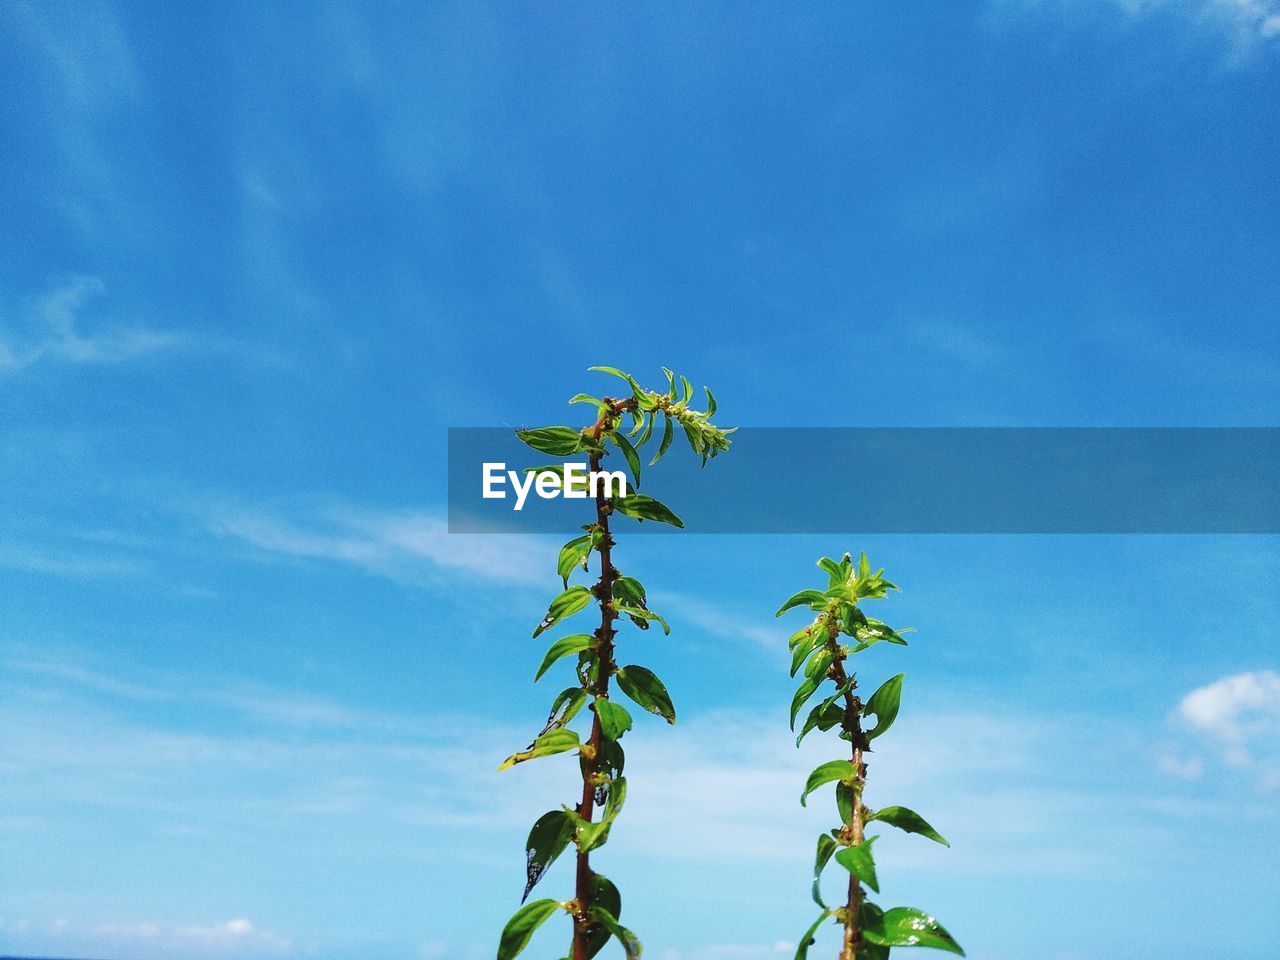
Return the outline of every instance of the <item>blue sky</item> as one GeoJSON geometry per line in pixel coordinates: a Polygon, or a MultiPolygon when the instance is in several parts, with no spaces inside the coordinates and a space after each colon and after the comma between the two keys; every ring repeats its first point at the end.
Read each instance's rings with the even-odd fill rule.
{"type": "MultiPolygon", "coordinates": [[[[495,763],[536,731],[552,689],[529,684],[542,648],[527,637],[555,587],[553,539],[451,536],[443,530],[445,428],[567,421],[566,397],[593,386],[592,363],[615,363],[651,380],[664,363],[714,387],[726,421],[749,425],[1276,425],[1280,418],[1279,179],[1280,5],[1273,0],[991,0],[900,12],[867,4],[689,5],[58,5],[0,2],[0,237],[0,953],[131,958],[486,958],[519,896],[528,823],[572,794],[572,762],[543,761],[498,776],[495,763]]],[[[814,557],[865,548],[906,590],[883,606],[885,619],[919,628],[913,646],[868,656],[868,676],[908,672],[903,716],[874,759],[868,798],[916,807],[953,840],[949,851],[900,835],[878,844],[885,898],[935,911],[977,960],[1142,958],[1174,952],[1253,960],[1274,956],[1280,846],[1280,681],[1276,645],[1280,546],[1274,537],[714,537],[689,534],[624,541],[619,558],[670,615],[673,636],[627,639],[672,687],[681,724],[640,723],[629,737],[630,805],[599,863],[623,887],[624,917],[658,960],[784,959],[811,917],[806,888],[813,840],[831,812],[795,803],[820,744],[796,752],[786,731],[786,628],[770,619],[778,600],[815,580],[814,557]]],[[[563,864],[542,881],[549,895],[569,895],[563,864]]]]}

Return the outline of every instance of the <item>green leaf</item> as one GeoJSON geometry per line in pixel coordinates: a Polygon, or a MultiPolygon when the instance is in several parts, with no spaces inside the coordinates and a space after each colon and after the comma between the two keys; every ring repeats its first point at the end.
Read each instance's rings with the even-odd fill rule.
{"type": "Polygon", "coordinates": [[[550,667],[561,658],[567,655],[580,652],[590,647],[596,641],[592,635],[570,635],[554,642],[548,650],[535,676],[536,683],[550,667]]]}
{"type": "Polygon", "coordinates": [[[801,797],[801,805],[806,806],[807,796],[824,784],[836,781],[852,781],[855,775],[855,771],[852,762],[848,760],[833,760],[820,765],[809,775],[804,792],[801,797]]]}
{"type": "Polygon", "coordinates": [[[510,919],[502,932],[497,953],[497,960],[512,960],[527,946],[535,930],[561,906],[556,900],[544,899],[525,904],[510,919]]]}
{"type": "Polygon", "coordinates": [[[616,741],[627,731],[632,728],[632,718],[624,707],[608,699],[597,699],[594,705],[596,714],[600,718],[602,734],[610,740],[616,741]]]}
{"type": "Polygon", "coordinates": [[[554,599],[549,606],[548,612],[533,633],[535,638],[561,620],[582,610],[591,602],[591,594],[588,588],[582,585],[576,585],[567,589],[554,599]]]}
{"type": "Polygon", "coordinates": [[[876,837],[867,838],[861,845],[846,847],[835,854],[835,860],[861,882],[866,884],[870,889],[878,893],[879,889],[871,846],[876,837]]]}
{"type": "Polygon", "coordinates": [[[648,621],[655,621],[660,624],[665,635],[670,635],[670,628],[665,619],[655,612],[642,607],[627,605],[619,605],[616,609],[630,617],[641,629],[648,629],[648,621]]]}
{"type": "Polygon", "coordinates": [[[644,420],[643,428],[634,445],[637,450],[643,447],[649,440],[652,434],[655,417],[651,415],[646,416],[642,415],[644,420]]]}
{"type": "Polygon", "coordinates": [[[703,456],[705,461],[705,454],[702,445],[703,441],[701,436],[697,431],[692,423],[685,420],[682,424],[687,440],[694,454],[703,456]]]}
{"type": "Polygon", "coordinates": [[[518,438],[535,450],[555,456],[567,456],[577,452],[583,448],[585,438],[579,430],[566,426],[549,427],[516,431],[518,438]]]}
{"type": "Polygon", "coordinates": [[[606,406],[603,401],[588,394],[584,393],[578,393],[568,400],[568,404],[572,405],[576,403],[590,403],[602,409],[606,406]]]}
{"type": "Polygon", "coordinates": [[[815,622],[795,632],[788,640],[788,648],[793,650],[798,646],[806,643],[815,642],[826,637],[827,633],[820,623],[815,622]]]}
{"type": "Polygon", "coordinates": [[[642,952],[642,946],[637,936],[630,930],[622,926],[608,910],[598,905],[593,905],[591,909],[591,915],[601,923],[623,946],[627,960],[638,960],[642,952]]]}
{"type": "Polygon", "coordinates": [[[836,784],[835,796],[838,813],[841,823],[846,824],[851,821],[856,798],[852,784],[841,782],[836,784]]]}
{"type": "Polygon", "coordinates": [[[833,653],[824,645],[815,652],[804,668],[806,677],[820,681],[824,680],[833,661],[833,653]]]}
{"type": "Polygon", "coordinates": [[[819,729],[825,731],[841,723],[844,718],[844,708],[832,700],[828,699],[814,706],[810,712],[796,740],[797,748],[801,743],[806,735],[814,729],[819,729]]]}
{"type": "MultiPolygon", "coordinates": [[[[596,759],[596,772],[602,775],[616,780],[620,778],[624,768],[625,760],[624,750],[619,742],[612,740],[602,739],[599,753],[596,759]]],[[[583,756],[583,767],[587,761],[583,756]]]]}
{"type": "Polygon", "coordinates": [[[816,590],[809,589],[800,591],[788,599],[779,609],[776,613],[775,617],[779,616],[793,607],[815,603],[825,603],[826,598],[823,593],[816,590]]]}
{"type": "Polygon", "coordinates": [[[812,888],[812,896],[816,904],[826,909],[826,905],[821,896],[820,882],[823,871],[838,847],[837,843],[829,834],[820,834],[817,841],[812,888]]]}
{"type": "Polygon", "coordinates": [[[888,730],[893,723],[899,711],[900,698],[904,674],[899,674],[883,683],[868,700],[864,708],[864,715],[873,714],[877,717],[876,726],[865,734],[868,740],[874,739],[888,730]]]}
{"type": "Polygon", "coordinates": [[[603,819],[612,822],[619,814],[624,804],[627,791],[626,779],[620,777],[610,783],[606,797],[603,815],[603,819]]]}
{"type": "Polygon", "coordinates": [[[709,388],[704,386],[704,390],[707,397],[707,408],[706,415],[708,419],[714,416],[717,409],[716,399],[709,388]]]}
{"type": "Polygon", "coordinates": [[[827,573],[829,578],[828,589],[832,589],[848,580],[848,572],[843,563],[835,561],[830,558],[824,557],[817,560],[817,565],[827,573]]]}
{"type": "Polygon", "coordinates": [[[910,946],[931,947],[964,956],[964,951],[949,933],[932,916],[914,908],[896,907],[885,911],[879,919],[863,926],[862,933],[869,942],[889,947],[906,947],[910,946]]]}
{"type": "Polygon", "coordinates": [[[530,831],[526,845],[527,867],[527,884],[521,899],[522,903],[545,872],[566,847],[573,837],[574,827],[573,817],[563,810],[555,810],[545,814],[537,820],[530,831]]]}
{"type": "Polygon", "coordinates": [[[612,598],[616,601],[630,605],[644,606],[646,599],[646,592],[642,583],[633,577],[623,576],[614,581],[612,589],[612,598]]]}
{"type": "MultiPolygon", "coordinates": [[[[591,900],[593,904],[607,911],[615,918],[621,916],[621,897],[615,885],[604,876],[593,871],[590,882],[591,886],[591,900]]],[[[587,958],[594,957],[611,937],[611,932],[602,924],[596,921],[588,924],[587,931],[587,958]]]]}
{"type": "Polygon", "coordinates": [[[610,437],[622,452],[632,473],[634,488],[638,489],[640,482],[641,462],[638,452],[628,439],[620,433],[614,432],[610,437]]]}
{"type": "Polygon", "coordinates": [[[603,372],[625,380],[634,391],[639,391],[639,386],[632,376],[614,367],[601,365],[588,367],[588,372],[603,372]]]}
{"type": "Polygon", "coordinates": [[[561,753],[580,748],[579,735],[574,731],[561,726],[540,735],[528,749],[514,754],[507,758],[498,769],[500,771],[529,760],[561,753]]]}
{"type": "Polygon", "coordinates": [[[581,565],[585,572],[587,568],[587,560],[593,547],[591,535],[587,535],[570,541],[561,548],[557,563],[557,572],[562,578],[566,590],[568,586],[568,578],[574,567],[581,565]]]}
{"type": "Polygon", "coordinates": [[[569,723],[577,714],[585,704],[587,693],[582,687],[570,687],[561,691],[553,702],[543,734],[569,723]]]}
{"type": "Polygon", "coordinates": [[[793,678],[818,644],[824,642],[826,634],[816,631],[810,631],[793,647],[790,674],[793,678]]]}
{"type": "Polygon", "coordinates": [[[627,696],[644,709],[667,720],[669,724],[674,724],[676,717],[674,708],[667,690],[660,680],[649,669],[636,665],[630,665],[618,670],[615,675],[620,687],[627,696]]]}
{"type": "Polygon", "coordinates": [[[682,529],[684,524],[672,511],[659,501],[642,494],[633,494],[628,496],[614,498],[613,505],[615,511],[638,520],[652,520],[669,524],[682,529]]]}
{"type": "Polygon", "coordinates": [[[944,838],[925,820],[920,815],[909,809],[901,806],[889,806],[869,814],[868,822],[877,820],[899,828],[905,832],[919,834],[946,846],[950,846],[949,842],[944,838]]]}
{"type": "Polygon", "coordinates": [[[812,695],[816,692],[822,681],[821,679],[806,678],[797,689],[793,698],[790,710],[790,728],[794,730],[795,719],[799,711],[812,695]]]}
{"type": "Polygon", "coordinates": [[[801,937],[795,956],[795,960],[807,960],[808,948],[815,943],[815,934],[819,926],[831,915],[831,911],[825,910],[810,926],[801,937]]]}
{"type": "Polygon", "coordinates": [[[579,853],[587,853],[603,845],[607,840],[612,823],[611,821],[604,820],[593,822],[582,820],[579,816],[576,837],[579,853]]]}
{"type": "Polygon", "coordinates": [[[657,452],[650,462],[650,466],[655,465],[662,457],[670,446],[673,438],[673,423],[670,416],[665,416],[664,428],[657,452]]]}

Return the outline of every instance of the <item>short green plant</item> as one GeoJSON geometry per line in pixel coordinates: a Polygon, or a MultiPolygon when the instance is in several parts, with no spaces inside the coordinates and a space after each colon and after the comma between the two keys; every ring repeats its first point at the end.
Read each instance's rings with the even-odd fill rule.
{"type": "MultiPolygon", "coordinates": [[[[621,574],[614,562],[611,520],[616,515],[683,527],[681,520],[661,502],[638,492],[641,470],[640,450],[649,443],[660,421],[662,430],[651,466],[664,457],[679,427],[703,464],[729,447],[729,433],[710,422],[717,405],[709,388],[705,412],[690,407],[694,394],[689,380],[664,369],[668,389],[656,392],[642,388],[630,375],[611,367],[591,367],[624,380],[630,395],[619,398],[576,395],[568,402],[589,404],[597,411],[595,421],[583,429],[561,426],[517,431],[521,440],[540,453],[561,457],[586,454],[589,474],[598,473],[611,445],[627,461],[633,489],[621,496],[597,483],[594,495],[594,520],[582,527],[584,533],[561,547],[556,566],[564,587],[533,632],[534,638],[590,606],[598,610],[601,624],[592,632],[563,636],[552,643],[534,677],[539,680],[560,658],[576,655],[575,681],[554,698],[546,725],[528,748],[509,756],[500,769],[545,756],[572,752],[578,755],[582,785],[580,802],[544,813],[532,826],[527,843],[527,879],[523,902],[553,862],[572,844],[577,850],[576,891],[571,900],[542,899],[524,903],[502,930],[497,960],[510,960],[522,951],[540,925],[557,911],[565,911],[573,920],[571,960],[587,960],[615,937],[631,959],[641,954],[637,937],[619,923],[621,900],[615,884],[591,868],[590,854],[604,844],[625,800],[624,755],[620,740],[633,724],[628,709],[611,698],[611,679],[632,702],[674,724],[676,713],[665,686],[650,670],[634,663],[620,668],[614,658],[618,623],[628,622],[645,631],[655,622],[668,634],[667,622],[648,606],[645,587],[636,579],[621,574]],[[577,568],[588,571],[593,553],[599,561],[594,585],[569,584],[577,568]],[[586,741],[570,725],[585,706],[592,719],[586,741]]],[[[563,464],[528,469],[565,479],[563,464]]]]}
{"type": "Polygon", "coordinates": [[[846,659],[881,642],[906,645],[902,632],[864,614],[859,606],[863,600],[883,598],[898,587],[883,578],[883,570],[872,572],[865,552],[856,567],[848,553],[838,562],[824,556],[817,564],[829,576],[826,590],[806,589],[787,599],[776,615],[801,606],[817,613],[812,623],[790,637],[793,677],[802,672],[804,678],[791,701],[791,729],[803,706],[829,682],[835,688],[809,711],[797,738],[797,747],[811,730],[840,730],[839,736],[849,744],[850,759],[835,759],[819,765],[809,776],[800,800],[803,806],[811,793],[832,782],[841,825],[818,837],[812,894],[822,912],[803,935],[795,959],[804,960],[819,928],[830,919],[844,930],[838,960],[885,960],[893,947],[926,946],[964,955],[960,946],[933,917],[915,908],[899,907],[883,910],[868,899],[864,888],[880,892],[872,846],[877,837],[864,835],[869,824],[878,821],[950,846],[934,828],[915,812],[899,805],[870,810],[863,802],[870,742],[888,731],[898,714],[903,673],[884,682],[864,704],[858,693],[857,677],[846,670],[846,659]],[[846,903],[833,909],[824,902],[820,886],[822,873],[832,858],[849,873],[846,903]],[[862,720],[874,715],[875,725],[865,730],[862,720]]]}

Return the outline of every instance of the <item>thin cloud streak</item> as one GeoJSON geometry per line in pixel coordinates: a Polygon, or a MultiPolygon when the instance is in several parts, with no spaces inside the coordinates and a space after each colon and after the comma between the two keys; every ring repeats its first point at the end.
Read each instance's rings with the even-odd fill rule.
{"type": "Polygon", "coordinates": [[[157,330],[135,325],[104,325],[91,333],[82,332],[84,308],[95,297],[103,294],[105,287],[98,278],[84,276],[74,277],[51,290],[40,299],[27,326],[29,331],[26,337],[0,336],[0,371],[19,371],[43,362],[59,361],[74,364],[110,364],[123,362],[188,345],[187,335],[174,331],[157,330]]]}
{"type": "Polygon", "coordinates": [[[267,510],[231,507],[214,511],[208,522],[212,531],[239,540],[266,553],[347,564],[399,582],[420,583],[436,579],[440,573],[460,571],[484,579],[521,585],[544,585],[555,582],[544,544],[521,535],[450,534],[446,523],[433,514],[415,510],[380,512],[343,507],[311,516],[306,524],[267,510]]]}

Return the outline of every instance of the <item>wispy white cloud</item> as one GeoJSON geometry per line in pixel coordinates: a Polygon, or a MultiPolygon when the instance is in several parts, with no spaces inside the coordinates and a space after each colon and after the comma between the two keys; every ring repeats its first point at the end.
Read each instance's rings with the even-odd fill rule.
{"type": "Polygon", "coordinates": [[[1280,35],[1280,0],[992,0],[992,10],[1001,17],[1030,13],[1051,13],[1069,23],[1094,22],[1105,17],[1120,25],[1138,26],[1157,17],[1175,18],[1201,34],[1225,40],[1236,59],[1272,45],[1280,35]]]}
{"type": "Polygon", "coordinates": [[[116,955],[128,955],[141,958],[204,957],[255,957],[287,955],[295,949],[293,939],[258,927],[247,918],[239,917],[222,922],[177,924],[149,921],[97,923],[79,923],[59,918],[44,923],[21,918],[9,919],[0,918],[0,933],[21,948],[24,942],[79,953],[87,946],[116,955]]]}
{"type": "Polygon", "coordinates": [[[0,566],[30,572],[72,577],[97,577],[131,575],[142,569],[142,565],[136,560],[118,556],[93,556],[71,553],[64,550],[54,550],[41,546],[20,546],[9,544],[0,547],[0,566]]]}
{"type": "Polygon", "coordinates": [[[790,632],[783,627],[777,627],[740,616],[722,605],[675,592],[659,591],[652,596],[653,606],[660,612],[678,616],[693,627],[714,637],[740,643],[744,641],[785,655],[786,647],[785,640],[790,632]]]}
{"type": "Polygon", "coordinates": [[[276,511],[233,507],[214,510],[208,523],[216,532],[233,537],[266,553],[330,561],[349,565],[402,582],[418,582],[435,579],[439,573],[460,571],[484,579],[508,583],[545,585],[556,582],[547,547],[538,540],[522,535],[449,534],[447,523],[434,514],[415,510],[381,512],[342,507],[310,514],[305,521],[292,519],[276,511]]]}
{"type": "MultiPolygon", "coordinates": [[[[1234,767],[1258,766],[1265,780],[1280,767],[1280,752],[1276,749],[1280,739],[1280,674],[1268,670],[1227,676],[1190,692],[1178,703],[1174,721],[1204,736],[1221,760],[1234,767]]],[[[1202,764],[1188,761],[1192,765],[1183,767],[1184,774],[1201,772],[1202,764]]]]}
{"type": "Polygon", "coordinates": [[[90,301],[104,292],[104,286],[98,278],[78,276],[59,284],[40,298],[31,314],[21,320],[7,319],[0,333],[0,372],[21,370],[39,363],[60,361],[77,364],[108,364],[131,360],[184,345],[188,338],[179,332],[152,329],[141,325],[106,322],[86,322],[85,309],[90,301]]]}

